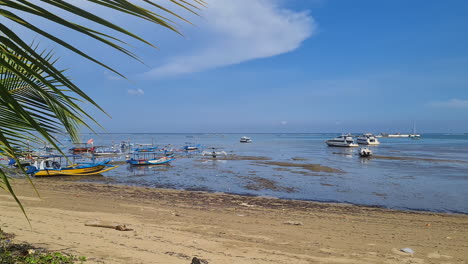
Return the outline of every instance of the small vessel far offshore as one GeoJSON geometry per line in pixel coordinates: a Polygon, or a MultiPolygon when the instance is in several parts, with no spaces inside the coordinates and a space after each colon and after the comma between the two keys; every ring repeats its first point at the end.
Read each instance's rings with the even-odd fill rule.
{"type": "Polygon", "coordinates": [[[252,142],[251,138],[244,136],[240,138],[240,143],[252,143],[252,142]]]}

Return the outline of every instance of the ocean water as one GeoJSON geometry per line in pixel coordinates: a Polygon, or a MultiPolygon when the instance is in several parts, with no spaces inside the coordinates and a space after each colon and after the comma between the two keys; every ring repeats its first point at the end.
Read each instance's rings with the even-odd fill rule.
{"type": "MultiPolygon", "coordinates": [[[[255,157],[268,157],[271,161],[298,164],[318,164],[340,170],[343,173],[311,171],[301,167],[281,166],[266,163],[261,160],[214,160],[202,157],[196,152],[177,154],[177,159],[168,166],[133,167],[125,164],[100,176],[72,177],[63,177],[64,180],[96,182],[140,186],[232,193],[246,195],[266,196],[293,199],[340,202],[364,205],[380,206],[388,208],[468,213],[468,135],[423,134],[421,140],[380,138],[381,145],[373,147],[374,155],[384,158],[362,159],[357,154],[357,148],[343,148],[329,147],[323,142],[338,135],[334,134],[104,134],[95,135],[87,134],[82,136],[85,143],[89,138],[94,138],[95,145],[108,145],[128,140],[135,143],[153,143],[162,147],[170,143],[174,148],[182,148],[187,141],[208,148],[214,147],[231,155],[255,157]],[[252,137],[253,143],[249,144],[238,143],[241,136],[252,137]]],[[[125,156],[111,158],[116,161],[125,161],[125,156]]],[[[54,177],[35,180],[54,181],[54,177]]]]}

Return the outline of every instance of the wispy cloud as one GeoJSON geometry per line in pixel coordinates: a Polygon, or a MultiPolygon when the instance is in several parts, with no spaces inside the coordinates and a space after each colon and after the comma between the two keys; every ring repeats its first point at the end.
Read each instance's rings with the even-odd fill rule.
{"type": "Polygon", "coordinates": [[[128,92],[128,94],[133,95],[144,95],[144,90],[142,89],[130,89],[126,92],[128,92]]]}
{"type": "Polygon", "coordinates": [[[195,33],[204,37],[198,40],[194,39],[191,44],[194,48],[182,55],[170,58],[163,64],[143,74],[143,78],[152,79],[202,71],[219,67],[236,64],[255,59],[269,57],[293,51],[299,47],[303,41],[310,37],[315,32],[315,22],[308,12],[298,12],[279,7],[278,1],[268,0],[213,0],[207,9],[203,11],[204,22],[198,25],[201,32],[195,33]]]}
{"type": "Polygon", "coordinates": [[[428,104],[432,107],[443,108],[448,108],[463,109],[468,108],[468,100],[456,99],[450,99],[452,100],[444,101],[432,102],[428,104]]]}

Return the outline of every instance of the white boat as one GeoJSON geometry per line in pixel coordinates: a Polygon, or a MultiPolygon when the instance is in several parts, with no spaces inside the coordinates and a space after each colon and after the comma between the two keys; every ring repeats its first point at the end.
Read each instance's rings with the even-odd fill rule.
{"type": "Polygon", "coordinates": [[[357,142],[358,144],[367,145],[379,145],[380,143],[376,137],[372,134],[368,133],[362,135],[357,138],[357,142]]]}
{"type": "Polygon", "coordinates": [[[408,138],[409,136],[409,134],[394,133],[392,134],[386,133],[382,133],[381,135],[382,137],[393,138],[408,138]]]}
{"type": "Polygon", "coordinates": [[[96,156],[116,156],[122,154],[123,154],[122,149],[113,147],[107,147],[99,146],[93,149],[92,147],[92,154],[94,154],[96,156]]]}
{"type": "Polygon", "coordinates": [[[248,137],[244,136],[240,138],[240,143],[252,143],[252,140],[248,137]]]}
{"type": "Polygon", "coordinates": [[[421,134],[417,134],[416,131],[415,123],[413,123],[413,129],[411,134],[409,134],[409,137],[412,139],[420,139],[421,136],[419,135],[421,134]]]}
{"type": "Polygon", "coordinates": [[[359,151],[359,155],[362,157],[369,157],[373,155],[373,152],[368,148],[360,148],[359,151]]]}
{"type": "Polygon", "coordinates": [[[358,147],[358,144],[355,143],[354,140],[351,135],[347,134],[349,135],[342,135],[337,137],[333,139],[327,140],[326,143],[328,146],[343,147],[358,147]]]}

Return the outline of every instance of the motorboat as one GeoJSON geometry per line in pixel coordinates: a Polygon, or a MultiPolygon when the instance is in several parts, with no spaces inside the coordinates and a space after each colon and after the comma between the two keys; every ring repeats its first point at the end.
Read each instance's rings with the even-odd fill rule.
{"type": "Polygon", "coordinates": [[[332,139],[326,141],[326,143],[328,146],[341,147],[358,147],[358,144],[355,143],[353,138],[352,136],[348,134],[349,135],[342,135],[332,139]]]}
{"type": "Polygon", "coordinates": [[[240,138],[240,143],[252,143],[252,142],[251,138],[244,136],[240,138]]]}
{"type": "Polygon", "coordinates": [[[373,155],[372,149],[371,151],[369,148],[361,148],[360,147],[359,152],[360,157],[369,157],[373,155]]]}
{"type": "Polygon", "coordinates": [[[367,133],[362,135],[358,137],[357,138],[357,142],[358,144],[367,145],[379,145],[380,143],[376,137],[373,134],[367,133]]]}

